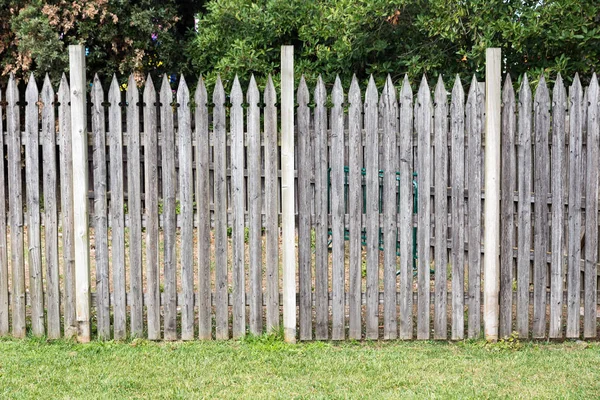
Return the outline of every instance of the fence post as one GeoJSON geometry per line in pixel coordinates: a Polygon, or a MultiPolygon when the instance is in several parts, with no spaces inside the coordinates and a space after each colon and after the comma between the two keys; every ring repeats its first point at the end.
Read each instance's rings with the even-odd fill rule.
{"type": "Polygon", "coordinates": [[[296,339],[296,289],[295,226],[294,203],[294,72],[293,68],[294,46],[281,46],[281,146],[282,168],[282,237],[283,291],[283,310],[284,338],[286,342],[294,343],[296,339]]]}
{"type": "Polygon", "coordinates": [[[78,326],[78,341],[83,342],[90,342],[90,272],[89,249],[88,214],[88,142],[87,133],[85,51],[83,45],[69,45],[70,83],[71,118],[72,140],[73,168],[74,241],[75,255],[75,276],[76,318],[78,326]]]}
{"type": "Polygon", "coordinates": [[[500,126],[501,120],[501,50],[497,48],[487,48],[486,53],[486,119],[485,142],[485,192],[484,215],[484,327],[486,340],[495,342],[498,338],[499,312],[499,276],[500,266],[499,262],[500,244],[500,174],[501,132],[500,126]]]}

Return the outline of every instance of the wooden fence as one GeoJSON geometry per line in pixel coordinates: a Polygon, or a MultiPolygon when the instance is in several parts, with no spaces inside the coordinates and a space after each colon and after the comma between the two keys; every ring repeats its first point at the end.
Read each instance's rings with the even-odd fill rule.
{"type": "MultiPolygon", "coordinates": [[[[230,105],[219,79],[210,98],[202,80],[192,94],[181,76],[175,96],[166,76],[157,90],[149,77],[141,94],[132,78],[124,93],[115,78],[106,92],[95,76],[89,95],[90,231],[92,334],[102,339],[132,336],[172,340],[236,338],[278,329],[280,322],[280,170],[277,95],[271,79],[261,94],[253,78],[245,94],[236,78],[230,91],[230,105]]],[[[460,339],[481,337],[482,259],[485,94],[473,78],[466,96],[459,77],[455,77],[449,97],[449,85],[439,78],[432,93],[425,76],[416,90],[406,78],[397,85],[389,77],[380,91],[372,79],[363,92],[355,79],[346,94],[338,79],[330,92],[331,108],[323,80],[310,90],[303,79],[297,91],[296,128],[297,296],[299,339],[460,339]]],[[[597,337],[599,105],[598,83],[595,74],[585,89],[576,75],[568,91],[559,75],[551,92],[542,76],[534,93],[525,75],[516,95],[509,75],[502,94],[500,337],[515,331],[523,338],[597,337]]],[[[28,80],[24,101],[12,76],[1,92],[0,181],[0,227],[0,335],[46,335],[51,338],[76,335],[74,243],[78,233],[74,225],[73,176],[83,173],[73,169],[70,91],[64,76],[56,93],[47,77],[40,91],[33,77],[28,80]]]]}

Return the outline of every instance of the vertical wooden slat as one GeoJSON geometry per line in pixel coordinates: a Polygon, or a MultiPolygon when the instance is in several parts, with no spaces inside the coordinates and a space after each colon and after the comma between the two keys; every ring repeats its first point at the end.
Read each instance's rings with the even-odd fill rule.
{"type": "Polygon", "coordinates": [[[278,192],[278,150],[277,109],[275,105],[277,100],[274,86],[271,76],[269,75],[264,93],[265,109],[264,124],[265,152],[265,218],[266,238],[265,242],[266,252],[265,256],[266,272],[266,329],[267,333],[277,330],[280,324],[279,301],[279,233],[277,200],[278,192]]]}
{"type": "Polygon", "coordinates": [[[71,144],[72,140],[71,125],[70,88],[64,73],[59,86],[58,97],[60,105],[58,110],[59,118],[59,133],[60,137],[59,156],[60,183],[63,245],[63,264],[64,286],[63,296],[64,310],[64,334],[66,338],[74,337],[77,333],[75,298],[74,233],[73,198],[73,169],[72,164],[73,156],[71,144]]]}
{"type": "Polygon", "coordinates": [[[262,334],[262,328],[263,311],[262,302],[262,236],[261,231],[262,223],[261,219],[262,203],[262,166],[261,147],[259,93],[254,76],[252,75],[247,93],[248,111],[247,116],[248,146],[247,150],[248,166],[248,201],[249,249],[250,277],[250,295],[249,322],[250,332],[255,335],[262,334]]]}
{"type": "Polygon", "coordinates": [[[194,220],[193,209],[193,191],[194,193],[192,164],[193,160],[190,105],[189,100],[189,91],[183,74],[180,79],[177,94],[177,101],[179,106],[177,110],[179,139],[179,185],[180,207],[181,246],[180,251],[182,296],[181,313],[182,340],[194,340],[194,272],[193,239],[194,220]]]}
{"type": "Polygon", "coordinates": [[[105,122],[104,92],[99,77],[95,74],[91,95],[91,101],[92,105],[91,112],[92,121],[94,197],[94,218],[93,222],[95,241],[96,279],[96,299],[97,329],[99,338],[105,340],[110,339],[110,310],[109,297],[110,293],[109,272],[108,233],[107,198],[106,139],[105,122]]]}
{"type": "Polygon", "coordinates": [[[177,340],[177,273],[176,250],[176,178],[175,155],[175,135],[173,123],[173,95],[168,78],[165,73],[163,77],[160,92],[160,124],[163,141],[162,149],[162,190],[163,212],[164,260],[164,294],[165,298],[164,307],[164,340],[177,340]]]}
{"type": "Polygon", "coordinates": [[[447,195],[448,182],[447,173],[448,145],[447,141],[448,133],[448,119],[447,92],[440,74],[435,91],[434,131],[435,165],[434,171],[435,181],[435,265],[435,304],[434,339],[447,339],[447,267],[448,263],[447,234],[448,218],[447,195]]]}
{"type": "Polygon", "coordinates": [[[233,338],[239,338],[244,336],[246,327],[245,316],[245,277],[244,232],[244,132],[242,103],[243,95],[239,81],[236,74],[230,96],[232,104],[230,118],[231,148],[231,179],[232,201],[232,253],[233,261],[232,265],[233,273],[233,338]]]}
{"type": "Polygon", "coordinates": [[[580,246],[581,222],[581,196],[582,184],[581,180],[582,166],[582,133],[583,93],[578,74],[576,74],[572,85],[569,91],[570,102],[569,113],[569,177],[568,200],[568,250],[567,295],[567,327],[566,332],[567,338],[578,338],[580,331],[580,276],[581,250],[580,246]]]}
{"type": "Polygon", "coordinates": [[[513,252],[515,247],[514,240],[515,233],[514,218],[514,200],[516,176],[515,139],[516,126],[515,97],[511,79],[509,74],[507,74],[503,90],[502,126],[501,195],[501,236],[500,259],[500,305],[499,336],[503,338],[512,335],[513,278],[514,256],[513,252]]]}
{"type": "Polygon", "coordinates": [[[310,150],[310,136],[309,127],[310,123],[309,94],[303,75],[300,81],[297,93],[297,100],[298,104],[297,117],[298,132],[297,136],[298,148],[297,168],[298,172],[298,245],[299,287],[299,318],[300,340],[310,340],[312,336],[312,301],[311,297],[312,291],[311,263],[312,253],[311,244],[310,191],[310,176],[312,160],[310,150]]]}
{"type": "MultiPolygon", "coordinates": [[[[4,161],[0,163],[0,199],[4,199],[0,201],[0,336],[6,336],[9,332],[9,298],[8,275],[7,231],[6,228],[7,222],[6,199],[6,183],[5,166],[4,161]]],[[[3,116],[2,107],[0,107],[0,132],[3,132],[0,136],[0,157],[3,161],[6,157],[4,150],[4,137],[3,116]]],[[[3,102],[2,93],[0,89],[0,102],[3,102]]]]}
{"type": "Polygon", "coordinates": [[[140,135],[139,116],[139,94],[133,74],[129,77],[126,95],[127,107],[127,131],[129,139],[127,147],[127,178],[129,229],[129,262],[130,284],[130,312],[131,336],[136,337],[141,337],[143,333],[143,311],[142,262],[142,242],[141,209],[140,135]]]}
{"type": "Polygon", "coordinates": [[[552,145],[551,173],[552,177],[552,229],[551,234],[552,238],[551,247],[552,256],[551,261],[551,274],[550,313],[549,317],[550,321],[549,338],[560,338],[564,335],[562,330],[563,298],[564,232],[564,204],[565,198],[563,185],[565,185],[563,175],[565,168],[565,143],[567,99],[566,92],[561,76],[558,74],[553,90],[552,145]]]}
{"type": "Polygon", "coordinates": [[[397,135],[397,116],[398,112],[396,90],[390,76],[388,75],[382,94],[380,105],[380,112],[383,118],[383,159],[382,168],[384,172],[383,187],[383,222],[382,226],[384,243],[384,339],[396,339],[397,333],[396,292],[397,251],[396,247],[397,239],[397,189],[396,172],[398,168],[397,135]]]}
{"type": "Polygon", "coordinates": [[[536,200],[534,207],[535,216],[534,237],[534,267],[533,271],[534,279],[533,338],[544,338],[546,331],[546,299],[547,265],[546,259],[548,250],[548,209],[547,200],[549,193],[549,137],[550,121],[550,98],[543,74],[535,92],[534,107],[535,151],[534,191],[536,200]]]}
{"type": "Polygon", "coordinates": [[[424,75],[419,88],[415,108],[415,127],[418,138],[418,163],[417,178],[419,194],[418,203],[418,296],[417,339],[430,339],[430,265],[431,261],[430,236],[431,229],[430,218],[431,205],[430,199],[431,177],[431,93],[424,75]]]}
{"type": "Polygon", "coordinates": [[[14,76],[11,73],[6,91],[7,111],[8,163],[9,219],[10,217],[11,259],[12,271],[11,280],[12,286],[11,290],[12,332],[13,336],[20,338],[24,337],[26,332],[25,309],[25,277],[23,231],[23,206],[21,172],[21,145],[19,101],[19,93],[14,76]]]}
{"type": "Polygon", "coordinates": [[[469,300],[468,305],[469,310],[468,331],[469,338],[479,338],[481,330],[481,252],[481,181],[482,167],[481,156],[482,152],[481,141],[483,122],[483,96],[474,75],[471,85],[467,102],[466,120],[467,136],[467,151],[466,160],[467,164],[468,200],[468,281],[469,300]]]}
{"type": "Polygon", "coordinates": [[[531,173],[532,157],[531,152],[532,126],[532,102],[531,91],[528,81],[527,75],[525,75],[519,90],[519,101],[518,128],[519,142],[517,147],[518,155],[518,192],[518,244],[517,267],[517,287],[516,328],[519,335],[523,338],[527,338],[529,334],[529,294],[530,272],[531,228],[531,173]]]}
{"type": "Polygon", "coordinates": [[[599,133],[600,126],[599,115],[599,100],[600,96],[597,78],[595,72],[588,87],[587,136],[586,194],[585,241],[585,273],[584,290],[585,294],[584,301],[584,338],[595,338],[597,334],[597,283],[598,275],[597,271],[598,255],[598,204],[599,176],[598,172],[600,152],[599,133]]]}
{"type": "Polygon", "coordinates": [[[454,83],[450,108],[451,150],[450,168],[452,192],[451,206],[452,210],[452,250],[451,254],[452,272],[452,340],[464,340],[464,279],[465,257],[465,198],[464,194],[465,184],[465,112],[464,91],[458,74],[454,83]]]}
{"type": "Polygon", "coordinates": [[[344,339],[344,309],[345,251],[344,228],[344,213],[345,209],[344,198],[344,113],[343,109],[344,95],[340,80],[337,76],[331,93],[333,106],[331,110],[331,158],[331,185],[332,245],[332,340],[340,340],[344,339]]]}
{"type": "Polygon", "coordinates": [[[327,111],[325,105],[327,98],[325,86],[321,77],[319,76],[314,94],[315,109],[314,109],[315,149],[315,255],[315,298],[316,325],[315,338],[319,340],[328,339],[328,279],[329,275],[328,270],[328,206],[327,202],[328,178],[327,119],[327,111]]]}
{"type": "Polygon", "coordinates": [[[216,289],[215,303],[216,317],[216,339],[225,339],[229,337],[228,314],[227,239],[227,209],[226,186],[226,147],[225,116],[225,92],[219,76],[215,86],[213,97],[214,108],[213,113],[214,162],[214,193],[215,215],[215,259],[216,279],[215,283],[216,289]]]}
{"type": "Polygon", "coordinates": [[[210,198],[209,181],[209,168],[210,152],[209,147],[207,93],[204,81],[201,76],[195,94],[195,127],[196,149],[196,198],[198,221],[198,266],[199,270],[198,287],[199,339],[211,339],[212,335],[211,304],[210,244],[211,238],[210,198]]]}
{"type": "Polygon", "coordinates": [[[111,236],[112,258],[112,273],[114,298],[113,309],[114,340],[123,340],[126,336],[126,280],[124,230],[124,211],[123,160],[122,153],[123,149],[121,105],[121,95],[117,79],[114,75],[108,93],[109,104],[110,158],[110,193],[111,236]]]}
{"type": "Polygon", "coordinates": [[[43,277],[41,255],[40,213],[39,190],[39,119],[39,95],[33,72],[29,78],[25,93],[26,101],[25,126],[25,162],[28,233],[28,241],[27,246],[29,277],[29,293],[31,301],[31,313],[32,333],[37,336],[41,336],[45,334],[44,318],[43,277]]]}
{"type": "Polygon", "coordinates": [[[353,76],[348,96],[349,108],[349,175],[348,179],[349,189],[348,203],[349,221],[349,292],[348,296],[349,318],[349,339],[361,339],[361,298],[362,278],[361,274],[362,260],[361,229],[362,205],[362,177],[361,172],[363,164],[362,149],[362,107],[361,94],[357,78],[353,76]]]}
{"type": "Polygon", "coordinates": [[[413,216],[414,210],[413,193],[413,93],[407,75],[405,75],[400,93],[399,126],[399,170],[400,174],[399,191],[399,222],[398,233],[400,244],[400,339],[412,339],[413,335],[413,265],[414,261],[413,248],[413,216]]]}
{"type": "Polygon", "coordinates": [[[158,143],[156,105],[156,91],[151,77],[149,74],[146,80],[143,96],[144,106],[143,112],[144,124],[144,139],[145,199],[146,233],[146,280],[147,294],[146,298],[148,339],[157,340],[161,338],[160,329],[160,308],[159,235],[159,195],[158,186],[159,182],[158,169],[158,143]]]}

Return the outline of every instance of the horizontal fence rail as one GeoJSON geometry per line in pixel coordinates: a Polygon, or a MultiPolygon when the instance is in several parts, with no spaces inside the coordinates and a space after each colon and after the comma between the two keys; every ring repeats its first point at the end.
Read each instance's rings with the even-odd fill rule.
{"type": "MultiPolygon", "coordinates": [[[[95,76],[88,95],[89,242],[91,275],[92,337],[122,339],[131,336],[155,340],[228,339],[278,330],[282,313],[280,108],[272,78],[260,89],[252,77],[248,88],[242,88],[237,78],[229,89],[218,80],[211,94],[202,80],[191,91],[182,76],[175,91],[166,75],[156,87],[150,75],[139,89],[131,76],[125,91],[114,77],[108,89],[95,76]]],[[[362,90],[356,78],[346,92],[339,79],[328,90],[321,78],[313,88],[302,79],[297,89],[295,115],[295,188],[298,336],[299,340],[390,339],[450,339],[479,338],[482,334],[483,243],[485,91],[474,77],[466,91],[458,76],[451,85],[440,77],[432,88],[424,76],[417,88],[406,78],[396,84],[388,77],[383,88],[377,88],[373,79],[362,90]]],[[[595,74],[586,88],[576,75],[568,88],[559,75],[551,88],[542,76],[534,88],[524,75],[517,91],[508,75],[502,92],[501,157],[499,337],[516,332],[523,338],[597,338],[598,302],[598,208],[600,135],[598,82],[595,74]]],[[[64,75],[56,91],[47,76],[40,88],[32,75],[21,92],[13,76],[0,91],[0,199],[0,322],[0,335],[70,337],[77,334],[73,196],[73,157],[69,82],[64,75]]]]}

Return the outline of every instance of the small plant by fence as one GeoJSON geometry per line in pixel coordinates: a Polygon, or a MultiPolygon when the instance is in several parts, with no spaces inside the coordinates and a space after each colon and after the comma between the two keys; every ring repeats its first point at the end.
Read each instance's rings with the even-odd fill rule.
{"type": "MultiPolygon", "coordinates": [[[[77,291],[83,286],[91,300],[91,335],[103,339],[131,336],[170,340],[238,338],[279,328],[282,303],[281,223],[281,153],[278,128],[277,94],[271,79],[261,92],[252,78],[245,94],[237,79],[230,90],[230,105],[220,80],[210,95],[201,81],[193,94],[181,76],[175,97],[166,76],[157,89],[149,77],[140,93],[133,79],[123,94],[115,78],[106,92],[97,77],[91,82],[88,154],[73,154],[72,89],[64,76],[56,94],[48,78],[40,90],[32,76],[25,91],[25,106],[12,77],[4,90],[0,148],[4,161],[0,166],[0,217],[0,335],[25,336],[26,330],[53,338],[82,334],[77,291]],[[89,169],[89,230],[76,224],[73,178],[88,174],[73,167],[73,157],[82,156],[89,169]],[[91,283],[86,287],[75,267],[75,242],[79,239],[90,249],[91,283]]],[[[484,165],[485,93],[474,78],[466,94],[458,76],[451,85],[439,76],[433,92],[424,76],[417,89],[406,79],[397,85],[389,77],[381,91],[372,79],[364,90],[355,79],[346,93],[338,79],[332,87],[330,108],[323,80],[311,89],[302,79],[297,90],[295,165],[297,265],[293,302],[297,308],[299,340],[480,338],[482,325],[484,165]]],[[[576,75],[568,91],[559,75],[551,91],[542,76],[534,92],[525,76],[516,94],[509,75],[502,91],[499,307],[499,337],[509,337],[515,330],[521,338],[597,337],[599,94],[596,75],[585,89],[576,75]]]]}

